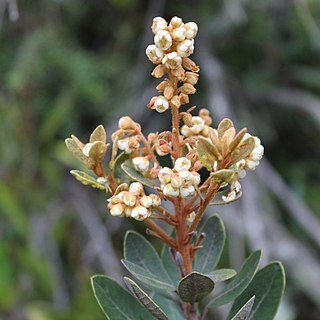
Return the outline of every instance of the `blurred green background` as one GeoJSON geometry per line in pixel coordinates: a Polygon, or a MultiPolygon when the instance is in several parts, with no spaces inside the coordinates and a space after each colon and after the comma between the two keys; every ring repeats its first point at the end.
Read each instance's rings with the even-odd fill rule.
{"type": "MultiPolygon", "coordinates": [[[[109,137],[116,127],[119,116],[129,115],[142,124],[146,132],[168,128],[169,118],[146,109],[147,102],[155,93],[155,84],[150,75],[152,66],[145,56],[145,47],[152,42],[151,23],[154,16],[162,16],[168,19],[175,15],[198,23],[199,29],[194,57],[201,69],[197,95],[191,98],[192,105],[209,108],[216,124],[225,116],[232,118],[237,128],[248,127],[250,132],[259,136],[265,147],[266,155],[257,171],[249,174],[243,182],[244,197],[239,203],[215,209],[227,224],[228,242],[223,261],[237,269],[249,251],[259,248],[264,250],[263,264],[274,259],[283,261],[287,272],[287,290],[276,320],[320,320],[320,167],[320,2],[316,0],[183,0],[0,0],[0,313],[1,320],[104,319],[91,293],[89,277],[97,273],[105,273],[119,280],[124,271],[120,264],[123,235],[128,228],[136,228],[143,232],[144,225],[107,216],[105,194],[76,183],[68,170],[82,167],[68,154],[63,141],[73,133],[85,141],[92,130],[101,123],[106,126],[109,137]]],[[[215,319],[223,319],[225,310],[220,310],[215,319]]]]}

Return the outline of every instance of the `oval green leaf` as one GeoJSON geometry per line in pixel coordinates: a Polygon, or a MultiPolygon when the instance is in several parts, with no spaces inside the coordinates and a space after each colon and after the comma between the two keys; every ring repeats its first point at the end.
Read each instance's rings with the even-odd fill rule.
{"type": "Polygon", "coordinates": [[[101,125],[100,125],[96,127],[90,136],[90,143],[92,143],[98,141],[103,142],[105,145],[106,141],[106,132],[103,126],[101,125]]]}
{"type": "Polygon", "coordinates": [[[209,277],[215,282],[219,282],[228,280],[232,278],[236,275],[236,271],[232,269],[218,269],[208,274],[205,274],[209,277]]]}
{"type": "Polygon", "coordinates": [[[173,297],[166,296],[159,294],[155,294],[152,298],[157,304],[165,310],[166,310],[166,314],[170,320],[185,320],[185,318],[179,305],[179,301],[175,301],[173,297]]]}
{"type": "Polygon", "coordinates": [[[202,243],[202,248],[196,252],[194,266],[194,270],[206,274],[211,273],[217,265],[220,259],[221,254],[223,250],[226,236],[223,221],[216,215],[215,215],[208,218],[203,227],[201,228],[200,233],[205,233],[205,238],[202,243]]]}
{"type": "Polygon", "coordinates": [[[233,127],[234,127],[233,123],[230,119],[226,118],[222,120],[219,124],[217,129],[218,133],[218,137],[221,139],[224,133],[229,129],[233,127]]]}
{"type": "Polygon", "coordinates": [[[197,152],[200,160],[202,164],[206,167],[208,171],[211,171],[213,167],[215,161],[223,159],[222,158],[222,157],[216,146],[204,138],[199,136],[198,138],[197,147],[197,152]]]}
{"type": "Polygon", "coordinates": [[[239,311],[231,320],[247,320],[249,316],[251,311],[254,304],[255,298],[255,296],[253,296],[239,311]]]}
{"type": "Polygon", "coordinates": [[[237,297],[244,291],[251,281],[258,268],[259,263],[261,256],[261,251],[259,250],[250,255],[244,262],[238,274],[234,277],[231,280],[209,303],[209,307],[215,307],[226,304],[232,301],[237,297]]]}
{"type": "Polygon", "coordinates": [[[285,283],[285,275],[283,267],[280,262],[273,262],[257,272],[252,281],[249,285],[235,301],[232,307],[229,315],[227,319],[231,319],[248,299],[254,295],[255,297],[255,303],[247,320],[269,320],[273,319],[278,309],[284,291],[285,283]]]}
{"type": "Polygon", "coordinates": [[[203,274],[195,272],[193,272],[183,278],[182,278],[178,286],[178,292],[182,300],[186,302],[193,303],[197,302],[201,300],[209,294],[214,288],[214,282],[207,276],[203,274]]]}
{"type": "Polygon", "coordinates": [[[127,287],[132,294],[155,318],[159,320],[168,320],[167,316],[165,314],[161,309],[144,291],[132,280],[130,278],[124,277],[124,281],[127,287]]]}
{"type": "Polygon", "coordinates": [[[96,275],[91,278],[91,282],[94,294],[97,301],[102,310],[106,316],[110,320],[152,320],[153,318],[149,312],[135,300],[135,298],[131,295],[116,282],[108,277],[101,275],[96,275]]]}
{"type": "Polygon", "coordinates": [[[88,185],[94,188],[100,189],[101,190],[105,190],[106,188],[106,186],[107,185],[98,183],[96,179],[88,174],[84,172],[77,170],[71,170],[70,173],[80,182],[85,185],[88,185]]]}

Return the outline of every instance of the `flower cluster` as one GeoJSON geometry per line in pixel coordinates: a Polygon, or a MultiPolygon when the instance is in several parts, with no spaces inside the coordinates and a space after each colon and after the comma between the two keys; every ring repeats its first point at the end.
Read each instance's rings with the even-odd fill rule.
{"type": "Polygon", "coordinates": [[[184,117],[184,121],[185,123],[181,128],[181,134],[186,137],[188,137],[200,135],[206,137],[208,136],[209,132],[209,131],[213,129],[209,127],[212,123],[212,118],[211,118],[208,110],[206,109],[201,109],[199,113],[199,116],[192,116],[184,117]]]}
{"type": "Polygon", "coordinates": [[[108,207],[110,210],[110,214],[114,216],[129,217],[133,218],[140,221],[144,220],[151,216],[153,208],[161,206],[161,200],[158,196],[154,194],[146,195],[145,194],[142,184],[138,182],[133,182],[135,183],[131,183],[129,187],[125,186],[124,189],[127,189],[114,194],[108,201],[109,202],[108,207]]]}
{"type": "Polygon", "coordinates": [[[197,73],[199,69],[193,61],[188,57],[194,52],[194,39],[198,31],[198,27],[196,23],[192,22],[184,23],[180,17],[173,17],[169,23],[164,19],[160,17],[156,17],[153,21],[152,30],[154,34],[154,44],[149,45],[146,50],[146,54],[151,62],[157,65],[151,74],[157,78],[161,78],[165,73],[169,73],[170,79],[163,80],[156,88],[162,95],[153,97],[149,103],[148,107],[161,113],[166,111],[172,106],[180,107],[180,105],[188,103],[189,99],[188,95],[196,92],[194,85],[197,84],[199,77],[197,73]],[[183,83],[177,90],[175,83],[171,81],[173,76],[183,83]]]}
{"type": "Polygon", "coordinates": [[[161,183],[161,189],[164,195],[172,197],[176,197],[181,196],[182,198],[186,198],[191,195],[195,193],[195,187],[199,185],[200,181],[200,176],[197,172],[193,171],[189,171],[191,166],[190,160],[184,157],[176,159],[174,166],[174,170],[167,167],[162,168],[159,172],[159,179],[161,183]]]}

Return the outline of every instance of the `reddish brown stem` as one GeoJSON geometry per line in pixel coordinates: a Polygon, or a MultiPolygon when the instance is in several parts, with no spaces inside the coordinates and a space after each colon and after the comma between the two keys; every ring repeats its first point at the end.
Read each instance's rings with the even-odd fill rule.
{"type": "Polygon", "coordinates": [[[153,231],[157,233],[162,240],[168,245],[171,247],[176,249],[177,248],[177,244],[176,240],[171,237],[159,226],[153,221],[150,219],[146,219],[145,222],[153,231]]]}

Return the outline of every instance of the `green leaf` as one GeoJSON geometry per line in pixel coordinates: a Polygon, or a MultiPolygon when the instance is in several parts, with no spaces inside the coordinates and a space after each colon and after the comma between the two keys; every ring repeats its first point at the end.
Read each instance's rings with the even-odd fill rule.
{"type": "Polygon", "coordinates": [[[259,250],[250,255],[243,264],[241,269],[238,274],[234,277],[232,279],[209,303],[209,307],[215,307],[226,304],[232,301],[244,291],[251,281],[258,268],[259,263],[261,256],[261,251],[259,250]]]}
{"type": "Polygon", "coordinates": [[[173,282],[175,286],[179,286],[178,285],[180,278],[180,274],[178,268],[175,264],[170,255],[168,246],[164,245],[161,254],[161,261],[166,271],[170,277],[173,282]]]}
{"type": "Polygon", "coordinates": [[[242,195],[242,192],[237,193],[235,199],[232,200],[227,202],[223,200],[222,196],[228,196],[230,190],[226,190],[218,192],[217,192],[213,199],[211,201],[209,205],[224,205],[229,204],[240,199],[242,195]]]}
{"type": "Polygon", "coordinates": [[[253,296],[239,311],[231,320],[247,320],[249,316],[251,311],[254,304],[255,298],[255,296],[253,296]]]}
{"type": "MultiPolygon", "coordinates": [[[[123,152],[121,152],[115,159],[111,167],[111,168],[113,171],[114,176],[121,181],[124,182],[124,181],[124,177],[128,177],[127,176],[122,169],[121,166],[129,157],[129,155],[123,152]]],[[[125,181],[125,182],[129,182],[130,181],[125,181]]]]}
{"type": "Polygon", "coordinates": [[[89,168],[90,168],[89,162],[89,158],[83,154],[82,150],[80,148],[73,139],[69,138],[68,137],[65,141],[66,145],[68,149],[73,155],[76,158],[84,164],[89,168]]]}
{"type": "Polygon", "coordinates": [[[111,279],[105,276],[101,275],[96,275],[91,278],[91,282],[95,297],[97,300],[99,305],[108,319],[111,320],[137,320],[154,319],[147,310],[136,301],[134,297],[121,287],[118,283],[111,279]]]}
{"type": "Polygon", "coordinates": [[[200,231],[200,233],[205,233],[205,238],[202,243],[202,248],[196,252],[194,266],[194,270],[202,273],[207,274],[213,271],[218,263],[224,246],[226,236],[223,221],[216,215],[209,217],[200,231]]]}
{"type": "Polygon", "coordinates": [[[218,133],[218,137],[221,139],[224,133],[229,129],[233,127],[234,127],[234,126],[231,120],[227,118],[223,119],[219,124],[217,129],[218,133]]]}
{"type": "Polygon", "coordinates": [[[125,266],[130,268],[130,272],[134,271],[136,277],[143,282],[147,281],[146,285],[152,285],[148,281],[154,280],[151,282],[154,287],[166,290],[171,291],[175,290],[173,283],[168,274],[164,268],[159,257],[157,253],[151,244],[141,235],[132,231],[128,231],[125,237],[124,244],[124,250],[125,266]]]}
{"type": "Polygon", "coordinates": [[[285,287],[285,275],[283,267],[280,262],[273,262],[257,272],[252,281],[249,285],[235,301],[231,309],[228,319],[231,319],[234,314],[236,314],[239,309],[250,297],[255,296],[255,303],[247,320],[272,320],[277,312],[285,287]]]}
{"type": "Polygon", "coordinates": [[[235,276],[236,275],[236,271],[232,269],[218,269],[211,272],[209,274],[205,274],[209,277],[215,282],[218,282],[225,281],[235,276]]]}
{"type": "Polygon", "coordinates": [[[179,306],[179,302],[174,300],[174,298],[158,294],[154,294],[156,295],[153,295],[153,299],[158,305],[164,309],[169,320],[185,320],[185,318],[180,307],[179,306]]]}
{"type": "Polygon", "coordinates": [[[231,159],[232,163],[235,163],[245,158],[250,155],[250,154],[253,150],[255,146],[255,141],[253,137],[250,137],[245,140],[232,152],[231,159]]]}
{"type": "Polygon", "coordinates": [[[89,151],[89,156],[90,160],[95,162],[96,163],[102,160],[107,150],[108,146],[104,142],[98,141],[94,141],[89,151]]]}
{"type": "Polygon", "coordinates": [[[231,182],[233,177],[234,177],[235,171],[228,169],[222,169],[216,172],[212,172],[211,174],[212,179],[213,178],[216,183],[220,184],[224,182],[228,182],[227,183],[231,182]]]}
{"type": "Polygon", "coordinates": [[[239,145],[242,140],[244,136],[247,132],[247,129],[245,128],[243,128],[234,138],[232,142],[230,144],[228,148],[228,152],[230,153],[235,150],[238,145],[239,145]]]}
{"type": "Polygon", "coordinates": [[[203,274],[195,272],[193,272],[183,278],[182,278],[178,286],[178,292],[180,296],[183,301],[193,303],[197,302],[201,300],[209,294],[214,288],[214,282],[207,276],[203,274]]]}
{"type": "Polygon", "coordinates": [[[106,136],[106,132],[103,126],[101,125],[100,125],[96,127],[90,136],[90,138],[89,142],[92,143],[98,141],[103,142],[105,145],[107,137],[106,136]]]}
{"type": "Polygon", "coordinates": [[[92,186],[90,187],[96,188],[101,190],[105,190],[106,189],[106,185],[104,184],[98,183],[96,179],[88,174],[84,172],[77,170],[71,170],[70,172],[76,179],[82,183],[82,184],[92,186]]]}
{"type": "Polygon", "coordinates": [[[137,181],[149,187],[154,188],[158,186],[150,179],[146,177],[141,173],[135,170],[133,166],[131,161],[129,160],[130,161],[125,161],[121,166],[122,169],[132,180],[137,181]]]}
{"type": "Polygon", "coordinates": [[[144,291],[132,280],[130,278],[124,277],[124,281],[127,287],[132,294],[155,318],[161,320],[168,320],[167,316],[165,314],[161,309],[144,291]]]}
{"type": "Polygon", "coordinates": [[[134,263],[130,262],[126,260],[121,260],[121,261],[127,270],[138,279],[142,282],[149,288],[157,290],[172,291],[176,289],[173,285],[174,284],[169,283],[167,278],[164,280],[156,274],[151,273],[148,269],[140,266],[134,263]]]}
{"type": "Polygon", "coordinates": [[[200,160],[202,164],[206,167],[208,171],[211,171],[213,167],[215,161],[223,159],[222,158],[222,157],[218,150],[216,146],[204,138],[199,136],[198,138],[197,147],[197,152],[200,160]]]}

